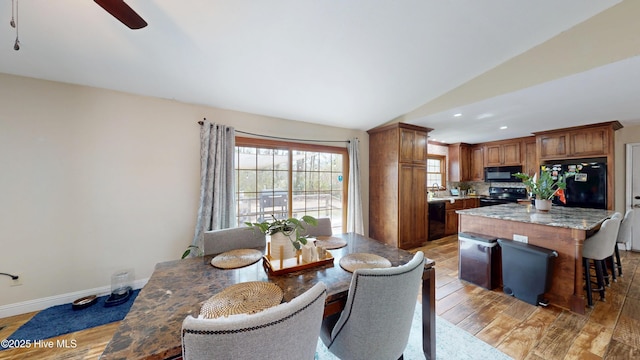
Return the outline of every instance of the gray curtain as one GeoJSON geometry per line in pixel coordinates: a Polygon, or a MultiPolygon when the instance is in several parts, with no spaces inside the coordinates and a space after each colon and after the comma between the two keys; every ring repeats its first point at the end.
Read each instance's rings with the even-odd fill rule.
{"type": "Polygon", "coordinates": [[[363,215],[362,211],[360,167],[359,152],[359,142],[358,138],[352,138],[348,144],[349,164],[348,196],[347,203],[347,232],[353,232],[364,235],[363,215]]]}
{"type": "Polygon", "coordinates": [[[213,124],[205,120],[201,126],[200,138],[201,146],[200,156],[201,160],[201,176],[200,199],[194,238],[192,244],[203,250],[203,237],[205,231],[232,227],[236,227],[235,182],[234,155],[235,151],[235,128],[224,125],[213,124]]]}

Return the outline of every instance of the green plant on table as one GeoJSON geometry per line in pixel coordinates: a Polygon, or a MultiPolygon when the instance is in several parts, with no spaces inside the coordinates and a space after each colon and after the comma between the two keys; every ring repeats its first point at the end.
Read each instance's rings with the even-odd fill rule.
{"type": "Polygon", "coordinates": [[[574,172],[566,172],[563,174],[553,174],[552,169],[542,165],[539,179],[535,173],[532,177],[531,175],[520,173],[513,174],[518,178],[522,179],[523,183],[526,187],[528,192],[534,195],[536,199],[550,200],[555,196],[559,196],[560,200],[564,202],[564,189],[566,189],[566,179],[577,174],[574,172]]]}
{"type": "Polygon", "coordinates": [[[290,238],[293,246],[298,250],[307,243],[307,235],[303,234],[305,229],[304,224],[307,224],[315,226],[318,224],[317,219],[309,215],[306,215],[299,219],[294,218],[282,219],[278,219],[272,215],[273,221],[264,221],[259,223],[245,222],[245,225],[252,229],[257,229],[264,234],[269,235],[273,235],[279,232],[290,238]],[[291,237],[292,233],[296,236],[291,237]]]}

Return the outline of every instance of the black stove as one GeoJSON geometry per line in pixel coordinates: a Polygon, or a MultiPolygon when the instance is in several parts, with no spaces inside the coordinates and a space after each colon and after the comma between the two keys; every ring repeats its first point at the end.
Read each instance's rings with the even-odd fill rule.
{"type": "Polygon", "coordinates": [[[527,198],[527,193],[525,188],[501,187],[489,187],[489,197],[483,198],[480,199],[480,206],[487,206],[510,203],[515,203],[519,200],[527,198]]]}

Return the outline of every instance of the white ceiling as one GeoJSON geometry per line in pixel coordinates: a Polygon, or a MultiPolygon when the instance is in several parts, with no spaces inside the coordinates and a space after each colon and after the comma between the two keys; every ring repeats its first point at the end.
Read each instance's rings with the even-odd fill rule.
{"type": "MultiPolygon", "coordinates": [[[[10,26],[11,0],[1,0],[0,5],[0,72],[37,78],[91,86],[276,117],[348,128],[366,130],[400,117],[609,8],[622,0],[539,0],[535,1],[473,0],[442,1],[438,0],[272,0],[268,1],[248,0],[126,0],[150,24],[146,28],[131,31],[90,0],[19,0],[19,23],[21,50],[13,51],[15,32],[10,26]]],[[[526,135],[530,132],[558,127],[559,122],[574,119],[591,122],[640,119],[640,107],[634,107],[630,96],[638,93],[640,60],[632,59],[471,104],[463,104],[439,113],[410,118],[406,121],[434,128],[433,136],[445,142],[476,142],[526,135]],[[491,114],[491,121],[462,127],[458,120],[476,118],[482,114],[491,114]],[[495,129],[497,124],[510,126],[499,134],[495,129]],[[451,112],[462,112],[463,116],[454,120],[451,112]]]]}

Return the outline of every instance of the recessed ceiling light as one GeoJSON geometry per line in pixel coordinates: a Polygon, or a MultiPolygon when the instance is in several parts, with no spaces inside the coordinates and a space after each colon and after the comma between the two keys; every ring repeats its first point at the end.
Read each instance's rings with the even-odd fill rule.
{"type": "Polygon", "coordinates": [[[456,117],[460,117],[463,115],[461,113],[457,113],[452,116],[456,117]]]}
{"type": "Polygon", "coordinates": [[[506,126],[501,126],[499,129],[503,130],[509,128],[506,126]]]}

